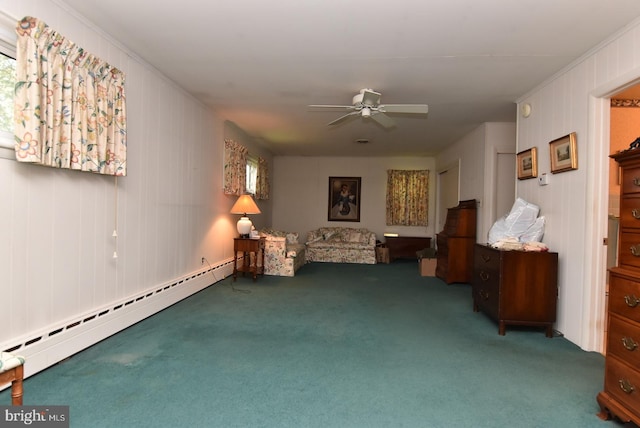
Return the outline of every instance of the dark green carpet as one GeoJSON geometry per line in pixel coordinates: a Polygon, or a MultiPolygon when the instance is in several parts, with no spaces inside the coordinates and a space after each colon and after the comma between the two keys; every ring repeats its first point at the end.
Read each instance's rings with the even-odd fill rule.
{"type": "MultiPolygon", "coordinates": [[[[507,328],[506,336],[497,335],[497,325],[482,314],[473,312],[469,284],[447,285],[435,278],[420,277],[415,262],[398,262],[388,265],[310,264],[301,268],[295,278],[265,277],[254,283],[248,278],[239,278],[233,286],[251,293],[233,292],[229,278],[25,381],[25,404],[70,405],[72,427],[450,427],[621,427],[618,423],[598,420],[596,395],[602,389],[604,360],[600,354],[584,352],[563,338],[546,338],[542,329],[507,328]]],[[[0,403],[10,403],[9,390],[0,393],[0,403]]]]}

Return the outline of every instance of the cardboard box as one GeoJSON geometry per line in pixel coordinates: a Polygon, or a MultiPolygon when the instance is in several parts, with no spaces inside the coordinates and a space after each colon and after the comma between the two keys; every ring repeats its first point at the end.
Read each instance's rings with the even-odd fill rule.
{"type": "Polygon", "coordinates": [[[422,258],[418,260],[419,264],[419,270],[421,276],[435,276],[436,267],[437,263],[437,258],[422,258]]]}
{"type": "Polygon", "coordinates": [[[379,263],[383,263],[387,264],[390,263],[389,248],[382,246],[377,246],[375,249],[376,258],[376,262],[379,263]]]}

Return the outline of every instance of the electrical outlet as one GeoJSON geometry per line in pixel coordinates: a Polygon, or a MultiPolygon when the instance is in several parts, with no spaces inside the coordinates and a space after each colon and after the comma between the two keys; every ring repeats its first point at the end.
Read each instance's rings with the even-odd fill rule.
{"type": "Polygon", "coordinates": [[[201,264],[204,264],[205,262],[205,257],[202,257],[201,260],[201,264]]]}

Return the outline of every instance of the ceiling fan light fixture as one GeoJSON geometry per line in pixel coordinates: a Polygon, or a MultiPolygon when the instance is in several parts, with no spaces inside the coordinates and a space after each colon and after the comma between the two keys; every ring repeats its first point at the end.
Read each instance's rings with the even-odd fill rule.
{"type": "Polygon", "coordinates": [[[310,105],[311,108],[323,108],[337,110],[346,110],[351,112],[338,118],[328,124],[330,126],[342,124],[348,120],[360,116],[366,119],[371,118],[380,125],[385,128],[391,128],[395,126],[395,122],[389,117],[385,113],[396,114],[426,114],[429,107],[425,104],[380,104],[381,94],[370,89],[363,89],[353,97],[353,105],[349,106],[339,105],[310,105]]]}

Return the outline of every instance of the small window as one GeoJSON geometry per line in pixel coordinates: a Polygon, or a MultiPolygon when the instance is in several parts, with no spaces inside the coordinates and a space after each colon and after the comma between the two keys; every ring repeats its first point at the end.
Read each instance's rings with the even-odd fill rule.
{"type": "Polygon", "coordinates": [[[13,124],[14,108],[13,97],[15,85],[15,80],[16,60],[0,52],[0,132],[13,134],[13,124]]]}
{"type": "Polygon", "coordinates": [[[249,154],[247,157],[246,170],[246,192],[255,195],[257,186],[258,158],[249,154]]]}
{"type": "Polygon", "coordinates": [[[15,58],[16,54],[15,22],[7,22],[0,18],[0,157],[4,157],[15,159],[15,155],[13,151],[14,145],[14,94],[16,79],[16,62],[15,58]]]}

